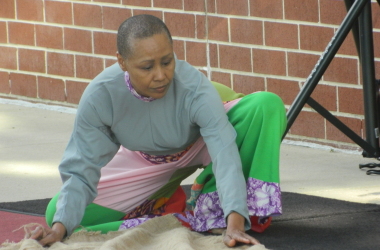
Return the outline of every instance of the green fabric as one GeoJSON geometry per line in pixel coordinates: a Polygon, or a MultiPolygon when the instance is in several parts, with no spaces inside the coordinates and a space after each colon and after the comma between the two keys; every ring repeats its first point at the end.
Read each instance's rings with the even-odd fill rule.
{"type": "MultiPolygon", "coordinates": [[[[92,203],[86,207],[85,213],[79,227],[74,231],[80,230],[84,228],[90,231],[101,231],[102,233],[106,233],[109,231],[117,231],[123,220],[121,220],[125,215],[125,213],[121,212],[92,203]]],[[[58,200],[59,193],[51,199],[47,207],[46,212],[46,221],[51,228],[54,215],[56,211],[56,204],[58,200]]]]}
{"type": "Polygon", "coordinates": [[[200,165],[195,166],[187,167],[176,170],[172,176],[167,184],[166,184],[155,193],[147,199],[151,200],[158,199],[162,197],[165,197],[170,198],[180,185],[182,181],[195,172],[198,168],[203,167],[200,165]]]}
{"type": "Polygon", "coordinates": [[[241,93],[236,93],[235,91],[228,87],[222,84],[215,82],[211,81],[212,84],[218,92],[223,102],[224,101],[229,101],[234,100],[245,96],[241,93]]]}
{"type": "MultiPolygon", "coordinates": [[[[248,95],[241,99],[227,114],[231,123],[234,127],[237,133],[236,141],[242,162],[242,166],[245,179],[250,177],[267,182],[272,182],[279,183],[279,151],[282,137],[287,123],[283,101],[277,95],[268,92],[260,92],[248,95]]],[[[202,193],[212,192],[216,191],[216,182],[212,170],[212,163],[205,168],[205,170],[197,177],[196,182],[204,185],[202,193]]]]}

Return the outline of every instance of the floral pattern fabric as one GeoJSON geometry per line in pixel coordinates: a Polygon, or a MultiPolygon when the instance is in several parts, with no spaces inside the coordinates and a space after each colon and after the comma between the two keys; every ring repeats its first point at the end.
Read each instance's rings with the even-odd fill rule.
{"type": "MultiPolygon", "coordinates": [[[[264,224],[268,217],[282,214],[281,191],[278,183],[266,182],[249,177],[247,183],[247,203],[250,216],[255,216],[264,224]]],[[[186,211],[185,214],[174,214],[182,223],[184,222],[189,224],[191,229],[195,231],[202,232],[208,231],[215,228],[225,228],[226,224],[223,211],[220,202],[219,196],[217,191],[208,193],[198,195],[198,197],[194,211],[186,211]]],[[[124,229],[133,227],[139,225],[147,220],[160,215],[149,215],[143,217],[126,220],[120,227],[120,229],[124,229]]]]}
{"type": "Polygon", "coordinates": [[[125,220],[132,218],[141,218],[148,214],[156,215],[162,213],[164,208],[162,207],[155,209],[155,204],[156,206],[157,200],[156,199],[152,200],[148,200],[144,202],[140,205],[134,209],[122,218],[125,220]]]}
{"type": "Polygon", "coordinates": [[[261,217],[266,217],[270,215],[281,215],[282,213],[281,191],[278,183],[274,183],[261,181],[250,177],[247,183],[247,203],[250,216],[251,215],[255,215],[261,217]]]}
{"type": "Polygon", "coordinates": [[[194,144],[190,144],[186,149],[176,153],[169,155],[151,155],[140,151],[141,156],[146,160],[153,164],[161,164],[175,162],[179,160],[190,150],[193,145],[194,144]]]}

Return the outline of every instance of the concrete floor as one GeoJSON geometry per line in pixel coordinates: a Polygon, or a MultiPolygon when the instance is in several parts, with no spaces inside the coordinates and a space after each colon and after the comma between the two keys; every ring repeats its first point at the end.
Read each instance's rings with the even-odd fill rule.
{"type": "MultiPolygon", "coordinates": [[[[56,194],[59,190],[61,182],[57,168],[70,136],[75,116],[75,109],[56,106],[50,106],[0,98],[0,202],[5,202],[49,198],[56,194]]],[[[360,154],[338,152],[330,150],[291,145],[284,143],[281,149],[281,162],[280,166],[281,178],[281,186],[283,191],[307,194],[355,202],[380,204],[380,176],[375,175],[369,176],[363,170],[359,170],[358,165],[362,163],[376,162],[376,160],[363,158],[360,154]]],[[[193,182],[195,175],[188,178],[184,183],[189,184],[193,182]]]]}

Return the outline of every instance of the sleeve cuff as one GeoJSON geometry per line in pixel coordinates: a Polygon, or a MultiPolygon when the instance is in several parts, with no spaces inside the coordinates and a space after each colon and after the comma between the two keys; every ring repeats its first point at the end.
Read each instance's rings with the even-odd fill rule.
{"type": "Polygon", "coordinates": [[[249,215],[248,214],[244,215],[243,213],[241,213],[233,210],[231,211],[226,215],[225,216],[226,224],[228,227],[227,219],[229,215],[233,212],[235,212],[239,214],[245,218],[244,227],[245,231],[247,231],[251,229],[251,222],[249,218],[249,215]]]}

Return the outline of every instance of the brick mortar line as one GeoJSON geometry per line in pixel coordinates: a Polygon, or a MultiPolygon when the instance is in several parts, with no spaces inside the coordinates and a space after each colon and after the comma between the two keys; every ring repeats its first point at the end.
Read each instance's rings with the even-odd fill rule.
{"type": "MultiPolygon", "coordinates": [[[[286,76],[289,76],[289,69],[290,71],[289,62],[289,54],[286,50],[285,55],[285,72],[286,76]]],[[[253,54],[253,50],[250,51],[252,51],[252,55],[253,54]]],[[[251,56],[253,57],[253,55],[251,56]]]]}
{"type": "MultiPolygon", "coordinates": [[[[321,56],[323,53],[323,51],[320,52],[307,50],[295,49],[279,47],[275,47],[263,45],[250,45],[245,43],[229,42],[214,40],[209,40],[209,43],[222,45],[229,46],[233,46],[241,48],[254,49],[261,49],[270,51],[291,52],[321,56]]],[[[173,39],[180,41],[189,41],[202,43],[201,42],[207,43],[204,39],[190,38],[173,36],[173,39]]],[[[358,59],[358,55],[351,55],[338,54],[335,56],[339,58],[358,59]]],[[[380,56],[374,59],[380,60],[380,56]]]]}
{"type": "Polygon", "coordinates": [[[36,72],[20,70],[16,70],[6,69],[3,71],[2,69],[4,68],[0,68],[0,72],[14,73],[19,74],[28,75],[38,77],[44,77],[48,78],[57,79],[65,81],[67,80],[72,81],[88,83],[94,79],[90,79],[75,77],[76,76],[70,77],[71,76],[54,75],[46,73],[36,72]]]}
{"type": "MultiPolygon", "coordinates": [[[[245,16],[225,14],[215,13],[208,13],[209,17],[228,18],[239,19],[255,21],[272,22],[288,24],[301,25],[313,26],[317,27],[338,28],[342,24],[332,24],[317,22],[310,22],[298,20],[284,19],[278,19],[261,17],[251,16],[245,16]]],[[[204,12],[198,11],[188,11],[177,9],[171,9],[151,7],[145,7],[133,6],[133,8],[125,7],[120,7],[120,9],[141,10],[160,11],[164,13],[172,13],[194,15],[200,15],[204,16],[204,12]]],[[[0,18],[0,21],[8,20],[6,21],[12,20],[22,22],[26,22],[33,23],[41,21],[17,19],[17,18],[0,18]]],[[[88,5],[93,5],[101,7],[114,7],[118,5],[112,5],[108,6],[108,5],[91,4],[92,2],[88,3],[82,2],[77,3],[88,5]]],[[[374,28],[374,31],[380,32],[380,28],[378,29],[374,28]]],[[[74,15],[72,12],[72,19],[74,19],[74,15]]],[[[51,23],[43,21],[42,23],[51,23]]],[[[72,6],[72,11],[75,9],[72,6]]],[[[55,23],[58,25],[60,25],[59,23],[55,23]]],[[[45,19],[46,14],[43,18],[45,19]]],[[[66,0],[62,2],[67,2],[66,0]]],[[[50,24],[56,24],[52,23],[50,24]]]]}
{"type": "Polygon", "coordinates": [[[17,12],[18,7],[17,6],[17,0],[14,0],[14,9],[15,19],[19,18],[18,17],[17,12]]]}
{"type": "MultiPolygon", "coordinates": [[[[213,72],[227,73],[236,75],[251,76],[276,79],[282,80],[295,81],[303,83],[307,78],[303,78],[285,75],[283,76],[281,75],[265,74],[254,72],[250,72],[234,70],[222,68],[218,67],[218,68],[212,67],[209,69],[213,72]]],[[[346,83],[336,82],[321,80],[320,83],[321,85],[330,86],[334,86],[347,88],[354,89],[362,89],[363,85],[346,83]]],[[[89,56],[93,58],[115,60],[115,57],[111,56],[105,56],[97,54],[79,53],[69,53],[74,56],[89,56]]],[[[35,50],[39,51],[55,53],[60,54],[69,54],[64,51],[50,50],[36,49],[35,50]]],[[[44,74],[49,75],[51,74],[29,71],[22,71],[16,70],[22,72],[26,72],[38,74],[44,74]]],[[[194,66],[195,68],[204,70],[204,66],[194,66]]],[[[16,47],[22,49],[28,49],[31,47],[16,47]]],[[[12,71],[12,69],[8,69],[4,68],[4,69],[12,71]]],[[[8,47],[13,48],[15,47],[9,46],[5,46],[8,47]]],[[[80,79],[86,79],[84,78],[77,78],[80,79]]],[[[47,60],[47,54],[46,56],[46,62],[47,60]]],[[[18,62],[16,66],[19,66],[18,62]]],[[[54,76],[56,75],[51,75],[54,76]]]]}
{"type": "MultiPolygon", "coordinates": [[[[306,50],[291,49],[287,48],[277,47],[273,47],[262,45],[251,45],[239,43],[227,42],[220,41],[214,40],[209,40],[209,43],[222,45],[227,46],[231,46],[248,49],[260,49],[270,51],[288,52],[305,54],[312,55],[321,56],[322,52],[318,52],[306,50]]],[[[42,50],[50,52],[65,53],[70,52],[70,54],[89,55],[97,55],[102,56],[112,57],[112,56],[100,54],[81,52],[62,49],[55,49],[37,46],[8,43],[0,43],[0,46],[5,47],[19,48],[23,48],[37,50],[42,50]]],[[[173,36],[173,40],[184,41],[188,41],[200,43],[207,43],[207,41],[203,39],[190,38],[182,37],[177,37],[173,36]]],[[[358,55],[350,55],[338,54],[334,57],[341,58],[354,59],[358,59],[358,55]]],[[[380,61],[380,57],[376,57],[374,61],[380,61]]]]}
{"type": "Polygon", "coordinates": [[[282,19],[285,19],[285,0],[282,0],[281,3],[282,7],[281,5],[282,11],[282,19]]]}
{"type": "Polygon", "coordinates": [[[301,50],[301,36],[300,25],[297,25],[297,37],[298,35],[297,40],[297,42],[298,48],[296,49],[301,50]]]}
{"type": "MultiPolygon", "coordinates": [[[[74,25],[74,20],[75,22],[74,17],[74,11],[73,2],[70,2],[71,8],[71,20],[74,25]]],[[[46,13],[43,14],[46,15],[46,13]]]]}
{"type": "MultiPolygon", "coordinates": [[[[100,31],[110,33],[117,33],[117,30],[112,30],[103,28],[95,27],[83,26],[72,24],[65,24],[49,22],[42,21],[26,20],[14,19],[4,18],[0,18],[0,21],[8,22],[11,21],[19,23],[30,24],[36,25],[36,24],[55,27],[70,28],[77,27],[77,29],[81,29],[95,31],[100,31]]],[[[320,27],[326,27],[326,25],[324,25],[315,23],[313,23],[317,25],[311,25],[309,26],[320,27]]],[[[224,16],[229,20],[234,16],[229,16],[228,15],[224,16]]],[[[276,23],[279,23],[290,24],[292,23],[284,22],[280,22],[276,21],[276,23]]],[[[373,29],[374,32],[380,32],[380,29],[373,29]]],[[[303,25],[300,23],[296,22],[295,25],[303,25]]],[[[340,26],[333,26],[335,27],[330,27],[333,28],[337,28],[340,26]]],[[[74,17],[72,14],[72,19],[74,19],[74,17]]],[[[336,31],[336,29],[334,29],[334,34],[336,31]]],[[[215,17],[219,17],[221,16],[217,16],[215,17]]],[[[74,20],[72,20],[73,22],[74,24],[74,20]]],[[[204,12],[203,15],[201,16],[204,16],[204,12]]],[[[210,16],[210,14],[207,15],[210,16]]]]}
{"type": "Polygon", "coordinates": [[[226,14],[210,13],[210,16],[214,17],[227,18],[240,19],[253,21],[272,22],[277,23],[292,24],[297,25],[314,26],[319,27],[336,28],[340,27],[341,24],[332,24],[316,22],[309,22],[300,20],[282,19],[267,18],[263,17],[250,16],[246,16],[232,15],[226,14]]]}
{"type": "Polygon", "coordinates": [[[317,1],[318,9],[317,7],[318,11],[318,23],[321,23],[321,9],[320,0],[317,1]]]}
{"type": "Polygon", "coordinates": [[[343,117],[348,118],[359,119],[363,119],[365,118],[364,115],[353,114],[344,112],[335,111],[331,111],[329,112],[335,116],[343,117]]]}
{"type": "Polygon", "coordinates": [[[218,63],[217,61],[218,68],[220,68],[221,62],[220,55],[219,50],[220,52],[220,44],[217,44],[216,48],[217,46],[217,59],[218,63]]]}
{"type": "MultiPolygon", "coordinates": [[[[245,72],[239,71],[220,68],[211,68],[211,72],[222,73],[227,73],[233,75],[249,76],[275,79],[282,80],[292,81],[297,82],[304,83],[306,78],[300,78],[287,76],[271,75],[252,72],[245,72]]],[[[65,79],[84,82],[88,82],[93,79],[81,78],[75,76],[71,77],[67,76],[56,75],[45,73],[40,72],[28,71],[16,69],[17,70],[2,68],[0,68],[0,72],[18,73],[31,75],[36,76],[42,76],[50,78],[65,79]]],[[[320,81],[319,85],[328,86],[362,90],[363,86],[357,84],[357,85],[346,83],[334,82],[324,81],[320,81]]],[[[205,66],[193,66],[198,70],[204,70],[205,66]]],[[[100,58],[103,59],[105,58],[100,58]]]]}
{"type": "MultiPolygon", "coordinates": [[[[202,13],[201,11],[187,11],[182,8],[183,9],[173,9],[153,6],[153,1],[151,1],[151,6],[143,6],[131,5],[119,3],[98,2],[90,2],[65,0],[63,1],[54,1],[57,2],[66,3],[68,2],[74,4],[87,5],[103,7],[118,7],[128,9],[150,10],[156,10],[160,11],[167,10],[191,12],[202,13]]],[[[45,2],[48,0],[42,0],[45,2]]]]}
{"type": "Polygon", "coordinates": [[[46,14],[45,2],[47,1],[42,1],[42,5],[43,11],[42,9],[43,13],[43,21],[46,22],[46,17],[45,12],[46,14]]]}
{"type": "Polygon", "coordinates": [[[89,56],[97,58],[106,59],[116,59],[116,55],[114,56],[99,54],[74,51],[62,49],[55,49],[43,47],[34,46],[28,45],[10,44],[6,44],[0,43],[0,47],[4,47],[20,49],[26,49],[38,51],[43,51],[47,52],[65,54],[69,54],[75,56],[77,55],[82,56],[89,56]]]}
{"type": "MultiPolygon", "coordinates": [[[[104,7],[118,7],[122,9],[139,10],[158,11],[170,13],[174,13],[193,14],[204,14],[204,12],[202,11],[195,11],[185,10],[184,7],[184,3],[182,9],[174,9],[161,7],[157,7],[153,5],[153,1],[151,2],[151,6],[149,7],[144,6],[128,5],[118,3],[96,2],[71,1],[55,1],[57,2],[68,3],[66,2],[72,3],[72,7],[74,4],[85,5],[104,7]]],[[[214,15],[218,15],[218,16],[222,15],[224,16],[229,14],[214,13],[216,14],[214,15]]],[[[237,15],[230,15],[233,16],[239,16],[237,15]]],[[[46,0],[42,1],[46,2],[46,0]]]]}
{"type": "MultiPolygon", "coordinates": [[[[72,28],[88,30],[95,31],[100,31],[110,33],[117,33],[117,30],[114,30],[96,27],[82,26],[77,25],[73,24],[65,24],[49,22],[41,21],[26,20],[14,19],[4,18],[0,18],[0,21],[8,22],[12,21],[13,22],[28,24],[36,24],[49,26],[67,28],[72,28]]],[[[317,24],[315,25],[309,25],[307,26],[320,27],[334,28],[334,34],[339,26],[335,25],[327,26],[325,24],[309,23],[312,24],[317,24]]],[[[278,22],[277,18],[272,20],[277,23],[292,24],[300,26],[303,23],[295,22],[278,22]]],[[[374,28],[373,31],[375,33],[380,33],[380,28],[378,29],[374,28]]],[[[233,16],[229,16],[227,15],[223,18],[226,18],[230,20],[233,16]]],[[[255,21],[257,19],[245,19],[255,21]]],[[[221,16],[214,15],[214,17],[219,17],[221,16]]],[[[72,15],[72,19],[74,19],[74,16],[72,15]]],[[[243,19],[245,18],[237,18],[239,19],[243,19]]],[[[263,26],[264,24],[266,22],[263,22],[263,26]]],[[[204,16],[204,13],[201,15],[204,16]]],[[[256,21],[260,21],[262,20],[258,20],[256,21]]],[[[208,15],[211,16],[213,15],[208,15]]],[[[299,26],[298,29],[299,31],[299,26]]]]}
{"type": "MultiPolygon", "coordinates": [[[[253,73],[255,69],[254,68],[254,61],[253,50],[251,49],[250,51],[250,55],[251,59],[250,57],[251,61],[251,70],[253,73]]],[[[266,88],[266,83],[265,85],[265,90],[266,88]]]]}
{"type": "Polygon", "coordinates": [[[363,87],[363,85],[355,84],[346,83],[336,82],[327,81],[323,80],[323,82],[321,79],[320,83],[323,83],[320,85],[330,86],[334,86],[344,88],[358,89],[362,89],[363,87]]]}
{"type": "MultiPolygon", "coordinates": [[[[123,9],[150,10],[166,12],[175,13],[198,14],[202,14],[205,12],[199,11],[195,11],[185,10],[183,0],[182,1],[183,9],[173,9],[161,7],[157,7],[153,5],[153,0],[151,1],[151,5],[150,7],[131,5],[127,5],[120,3],[95,2],[71,1],[73,0],[67,1],[54,1],[57,2],[66,3],[68,2],[72,4],[76,4],[96,6],[103,7],[119,7],[123,9]]],[[[309,22],[300,20],[280,19],[267,18],[263,17],[258,17],[247,15],[248,16],[235,15],[220,13],[209,13],[209,15],[217,17],[239,17],[239,19],[248,19],[257,18],[257,20],[285,20],[293,22],[299,24],[306,23],[304,24],[313,23],[318,25],[316,26],[322,26],[326,25],[331,26],[339,26],[342,24],[328,24],[320,22],[320,17],[318,22],[309,22]]],[[[17,6],[15,3],[15,15],[17,18],[17,6]]],[[[318,12],[320,16],[320,6],[319,4],[318,12]]],[[[372,3],[376,3],[376,0],[371,0],[372,3]]],[[[42,0],[44,4],[47,0],[42,0]]],[[[284,6],[283,7],[283,13],[285,10],[284,6]]],[[[282,5],[285,5],[283,3],[282,1],[282,5]]],[[[250,6],[247,8],[250,9],[250,6]]],[[[284,12],[283,15],[284,17],[284,12]]]]}
{"type": "MultiPolygon", "coordinates": [[[[210,57],[210,48],[209,37],[209,33],[208,14],[208,1],[206,0],[203,1],[204,7],[204,11],[205,21],[204,25],[205,25],[206,46],[206,61],[207,77],[210,81],[212,78],[211,62],[210,57]]],[[[196,37],[198,37],[198,33],[197,35],[198,30],[196,28],[196,37]]],[[[184,0],[183,3],[184,5],[184,0]]],[[[186,54],[186,51],[185,52],[186,54]]]]}
{"type": "MultiPolygon", "coordinates": [[[[210,69],[214,72],[218,72],[234,74],[242,75],[246,76],[267,77],[275,79],[284,80],[297,81],[303,83],[306,81],[307,77],[305,78],[290,76],[281,75],[265,74],[254,72],[241,71],[222,68],[217,68],[213,67],[210,69]]],[[[354,84],[346,83],[336,82],[321,80],[319,84],[321,85],[330,86],[334,86],[350,88],[355,89],[362,89],[363,86],[358,84],[354,84]]],[[[195,68],[199,67],[200,68],[204,66],[194,66],[195,68]]]]}
{"type": "Polygon", "coordinates": [[[94,31],[106,33],[117,33],[117,30],[113,30],[109,29],[95,27],[81,26],[73,24],[64,24],[47,22],[37,21],[22,20],[12,19],[6,19],[2,20],[0,17],[0,21],[4,21],[9,23],[9,21],[13,21],[13,23],[17,23],[28,24],[37,25],[54,27],[59,28],[69,28],[83,30],[90,31],[94,31]]]}
{"type": "Polygon", "coordinates": [[[248,7],[247,9],[249,16],[251,12],[251,6],[250,1],[254,1],[252,0],[248,0],[248,7]]]}
{"type": "MultiPolygon", "coordinates": [[[[209,43],[222,45],[227,46],[231,46],[248,49],[260,49],[270,51],[276,51],[288,53],[289,52],[305,54],[312,55],[320,56],[323,52],[319,52],[307,50],[292,49],[279,47],[274,47],[263,45],[251,45],[243,43],[229,42],[220,41],[216,40],[209,40],[209,43]]],[[[103,54],[88,53],[76,51],[72,51],[63,49],[55,49],[37,46],[29,45],[18,44],[8,43],[0,43],[0,46],[7,47],[27,48],[30,49],[52,51],[56,52],[60,51],[64,51],[64,53],[73,52],[72,54],[101,55],[103,54]]],[[[200,43],[207,43],[206,39],[189,38],[172,36],[174,40],[183,41],[188,41],[200,43]]],[[[350,55],[338,54],[334,57],[341,58],[354,59],[358,59],[358,55],[350,55]]],[[[380,61],[380,57],[375,57],[376,62],[380,61]]],[[[109,33],[108,31],[103,33],[109,33]]],[[[108,54],[103,56],[109,56],[108,54]]],[[[63,38],[64,40],[64,33],[63,38]]],[[[115,33],[117,32],[112,32],[115,33]]],[[[8,38],[9,40],[9,35],[8,38]]]]}
{"type": "MultiPolygon", "coordinates": [[[[261,17],[251,16],[244,16],[227,14],[213,13],[208,13],[208,15],[212,17],[227,18],[239,19],[255,21],[271,22],[288,24],[301,25],[332,28],[339,28],[341,25],[341,23],[337,24],[333,24],[317,22],[311,22],[299,20],[285,19],[278,19],[261,17]],[[313,24],[315,25],[310,25],[313,24]]],[[[202,12],[188,11],[184,11],[182,12],[178,12],[179,14],[183,13],[184,14],[202,14],[202,12]]],[[[163,9],[162,12],[165,13],[173,13],[176,11],[163,11],[166,10],[175,10],[173,9],[163,9]]],[[[380,28],[373,28],[374,31],[380,31],[380,28]]]]}
{"type": "Polygon", "coordinates": [[[339,110],[340,110],[339,95],[338,86],[335,86],[335,99],[336,109],[339,110]]]}

